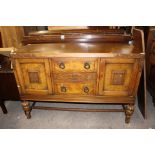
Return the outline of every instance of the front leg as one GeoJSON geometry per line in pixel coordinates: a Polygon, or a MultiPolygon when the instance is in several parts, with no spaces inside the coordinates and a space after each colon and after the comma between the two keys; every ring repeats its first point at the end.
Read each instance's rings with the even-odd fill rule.
{"type": "Polygon", "coordinates": [[[125,115],[126,115],[125,119],[125,123],[129,123],[130,121],[130,119],[134,111],[134,105],[132,105],[128,104],[130,105],[125,105],[125,115]]]}
{"type": "Polygon", "coordinates": [[[29,119],[31,118],[31,112],[30,103],[27,101],[23,101],[22,104],[23,109],[28,120],[29,119]]]}

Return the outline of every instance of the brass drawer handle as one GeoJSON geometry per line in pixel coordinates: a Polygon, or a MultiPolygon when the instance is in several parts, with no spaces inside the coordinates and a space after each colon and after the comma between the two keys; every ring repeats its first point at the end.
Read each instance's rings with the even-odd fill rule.
{"type": "Polygon", "coordinates": [[[67,88],[63,86],[61,88],[61,92],[67,92],[67,88]]]}
{"type": "Polygon", "coordinates": [[[87,87],[88,86],[84,87],[84,92],[87,93],[89,92],[89,88],[87,87]]]}
{"type": "Polygon", "coordinates": [[[59,64],[59,68],[64,69],[65,69],[65,64],[63,62],[59,64]]]}
{"type": "Polygon", "coordinates": [[[86,69],[90,69],[90,64],[86,62],[85,64],[84,62],[84,68],[86,69]]]}

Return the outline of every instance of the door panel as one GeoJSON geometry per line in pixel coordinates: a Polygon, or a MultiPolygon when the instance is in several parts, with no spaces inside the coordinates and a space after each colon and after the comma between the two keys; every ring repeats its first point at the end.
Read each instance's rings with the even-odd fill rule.
{"type": "Polygon", "coordinates": [[[133,92],[134,94],[135,82],[137,81],[136,79],[138,75],[138,66],[137,62],[131,59],[130,60],[128,59],[106,59],[108,60],[101,59],[100,66],[100,75],[99,90],[99,94],[101,95],[120,96],[132,96],[133,92]]]}
{"type": "Polygon", "coordinates": [[[20,60],[16,60],[16,69],[17,73],[19,78],[20,76],[19,82],[20,80],[20,85],[22,89],[22,93],[27,94],[31,93],[40,94],[48,94],[52,93],[52,86],[50,78],[50,73],[48,60],[40,59],[35,59],[37,60],[31,59],[18,59],[20,60]]]}

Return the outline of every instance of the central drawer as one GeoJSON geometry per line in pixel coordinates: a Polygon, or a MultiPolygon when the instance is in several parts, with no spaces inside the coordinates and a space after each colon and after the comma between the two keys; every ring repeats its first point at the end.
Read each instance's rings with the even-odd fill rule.
{"type": "Polygon", "coordinates": [[[53,79],[54,91],[55,94],[69,94],[88,95],[95,95],[96,91],[97,75],[97,58],[53,58],[52,61],[52,71],[53,69],[52,75],[53,79]]]}
{"type": "Polygon", "coordinates": [[[97,70],[97,58],[54,58],[52,62],[53,62],[53,71],[56,72],[96,72],[97,70]]]}

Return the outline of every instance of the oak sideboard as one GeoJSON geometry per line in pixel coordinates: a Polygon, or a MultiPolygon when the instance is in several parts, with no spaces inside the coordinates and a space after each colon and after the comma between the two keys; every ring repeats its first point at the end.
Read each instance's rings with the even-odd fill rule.
{"type": "MultiPolygon", "coordinates": [[[[129,123],[134,110],[135,100],[139,83],[144,61],[143,38],[142,31],[134,29],[132,35],[121,34],[107,35],[104,36],[105,41],[99,42],[94,42],[86,43],[85,39],[92,39],[93,35],[87,34],[78,37],[84,37],[78,42],[65,41],[63,40],[67,39],[65,35],[61,35],[59,38],[65,42],[60,42],[45,44],[29,44],[18,49],[11,53],[12,64],[22,103],[23,109],[28,119],[31,118],[31,109],[38,109],[61,110],[79,111],[114,112],[125,112],[125,122],[129,123]],[[122,109],[93,109],[71,108],[50,107],[31,105],[29,101],[33,101],[35,102],[39,101],[76,103],[95,104],[118,104],[122,105],[122,109]]],[[[75,40],[78,40],[77,35],[75,40]]]]}

